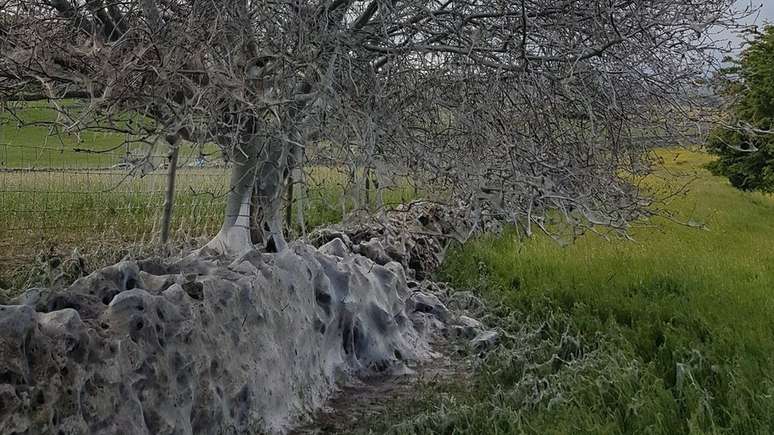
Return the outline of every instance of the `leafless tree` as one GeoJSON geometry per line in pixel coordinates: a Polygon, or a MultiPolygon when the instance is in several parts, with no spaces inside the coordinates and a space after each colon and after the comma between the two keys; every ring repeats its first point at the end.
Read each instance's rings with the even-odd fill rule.
{"type": "Polygon", "coordinates": [[[224,253],[240,253],[257,243],[284,250],[281,215],[283,193],[289,180],[300,183],[304,162],[350,168],[349,194],[356,205],[364,203],[366,178],[380,188],[409,178],[435,199],[465,203],[473,213],[495,213],[532,231],[533,225],[547,229],[548,218],[559,217],[578,227],[608,226],[622,229],[648,205],[632,180],[648,168],[648,139],[684,131],[683,121],[694,111],[691,89],[715,56],[712,31],[734,22],[729,0],[0,0],[0,95],[6,102],[44,97],[56,105],[64,98],[81,98],[88,104],[75,112],[63,108],[57,122],[68,132],[96,129],[126,132],[139,141],[163,136],[173,146],[180,140],[217,143],[234,163],[223,229],[208,245],[224,253]]]}

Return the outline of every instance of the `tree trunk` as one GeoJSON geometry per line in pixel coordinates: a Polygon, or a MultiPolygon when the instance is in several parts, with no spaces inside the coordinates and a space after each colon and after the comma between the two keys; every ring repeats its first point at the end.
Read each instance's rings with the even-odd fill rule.
{"type": "Polygon", "coordinates": [[[264,233],[261,227],[260,216],[258,212],[260,207],[258,195],[256,189],[253,187],[251,194],[250,205],[250,236],[252,244],[259,246],[265,246],[264,233]]]}
{"type": "Polygon", "coordinates": [[[291,231],[292,227],[292,214],[294,199],[294,185],[295,183],[293,170],[291,169],[288,179],[287,192],[287,199],[285,213],[285,225],[289,232],[291,231]]]}
{"type": "Polygon", "coordinates": [[[257,139],[253,139],[249,143],[242,146],[240,150],[236,150],[231,171],[230,188],[227,199],[226,210],[223,224],[219,233],[205,246],[222,254],[229,255],[237,255],[255,248],[251,242],[250,227],[250,215],[251,197],[256,180],[255,172],[257,163],[257,139]]]}
{"type": "Polygon", "coordinates": [[[281,213],[282,197],[286,181],[288,177],[288,157],[289,145],[288,141],[279,139],[270,139],[269,143],[263,147],[259,161],[258,173],[255,179],[255,220],[262,234],[263,247],[268,251],[280,252],[288,247],[282,231],[282,218],[281,213]]]}
{"type": "Polygon", "coordinates": [[[370,211],[371,209],[370,199],[371,179],[371,174],[370,169],[367,165],[364,170],[365,176],[365,206],[366,210],[370,211]]]}

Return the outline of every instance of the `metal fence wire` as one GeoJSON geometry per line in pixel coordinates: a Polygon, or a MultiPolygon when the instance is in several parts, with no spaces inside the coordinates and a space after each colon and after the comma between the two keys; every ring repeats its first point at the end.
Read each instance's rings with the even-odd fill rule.
{"type": "MultiPolygon", "coordinates": [[[[52,256],[63,257],[74,253],[85,256],[101,251],[118,252],[125,248],[157,246],[161,235],[161,222],[168,180],[169,150],[165,144],[149,150],[147,145],[132,145],[131,139],[115,133],[94,133],[66,134],[56,130],[51,122],[57,113],[44,102],[26,104],[10,113],[0,101],[0,289],[34,283],[16,279],[18,272],[52,256]],[[31,123],[21,124],[18,116],[21,112],[31,123]]],[[[221,227],[231,168],[215,145],[183,144],[179,151],[175,178],[174,207],[169,228],[169,240],[172,244],[212,238],[221,227]]],[[[337,168],[318,163],[305,174],[303,183],[306,187],[293,201],[294,214],[299,205],[306,211],[303,218],[308,228],[335,220],[346,211],[347,176],[337,168]]],[[[394,192],[396,202],[404,201],[403,191],[394,192]]]]}
{"type": "MultiPolygon", "coordinates": [[[[8,112],[2,111],[0,115],[0,276],[46,252],[66,252],[75,249],[86,251],[107,246],[116,247],[151,243],[158,240],[167,180],[168,150],[162,147],[151,153],[122,143],[125,139],[115,134],[88,134],[77,137],[59,134],[42,125],[20,126],[8,112]]],[[[217,150],[205,154],[200,146],[187,145],[181,148],[177,166],[174,209],[170,227],[170,239],[174,241],[215,234],[222,220],[223,207],[228,187],[229,170],[217,150]]],[[[25,112],[36,114],[44,113],[46,107],[26,107],[25,112]]]]}
{"type": "MultiPolygon", "coordinates": [[[[168,179],[169,149],[161,145],[149,151],[146,145],[132,145],[131,139],[118,134],[94,132],[67,134],[57,131],[51,122],[58,114],[44,102],[27,103],[11,112],[0,100],[0,289],[12,285],[30,285],[7,277],[48,255],[68,255],[77,250],[79,255],[88,255],[100,250],[119,251],[124,248],[156,245],[159,241],[168,179]],[[18,117],[20,112],[32,123],[21,124],[18,117]]],[[[179,152],[174,187],[174,207],[169,228],[169,242],[176,243],[213,237],[222,223],[230,170],[219,149],[213,145],[183,144],[179,152]]],[[[352,175],[345,166],[323,161],[306,162],[302,193],[297,193],[292,202],[293,214],[301,207],[305,229],[335,221],[353,207],[346,192],[351,192],[352,175]]],[[[411,190],[405,181],[382,187],[386,195],[385,205],[402,203],[417,195],[416,186],[411,190]]],[[[642,142],[652,146],[674,145],[682,140],[659,137],[641,137],[642,142]]],[[[706,128],[698,124],[686,137],[694,143],[706,128]]],[[[289,228],[291,219],[291,210],[286,210],[289,228]]]]}
{"type": "MultiPolygon", "coordinates": [[[[3,141],[0,145],[0,262],[23,260],[46,248],[58,245],[84,246],[96,241],[101,243],[120,242],[147,242],[157,237],[164,198],[167,173],[163,167],[142,169],[124,163],[125,156],[120,153],[105,153],[98,156],[85,156],[64,147],[17,145],[3,141]]],[[[223,167],[190,167],[191,151],[187,151],[178,165],[174,212],[172,218],[172,235],[177,238],[213,234],[222,218],[223,206],[229,171],[223,167]]],[[[151,158],[162,162],[166,155],[155,155],[151,158]]]]}

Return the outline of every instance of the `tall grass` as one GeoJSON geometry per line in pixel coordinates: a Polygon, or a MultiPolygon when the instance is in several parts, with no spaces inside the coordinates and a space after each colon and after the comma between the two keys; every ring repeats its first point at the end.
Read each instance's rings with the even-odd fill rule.
{"type": "Polygon", "coordinates": [[[563,248],[543,236],[522,241],[513,230],[499,237],[485,236],[451,252],[440,275],[459,288],[475,288],[492,303],[501,304],[500,318],[493,319],[514,337],[509,346],[489,356],[472,389],[464,394],[426,402],[422,412],[397,430],[410,433],[732,433],[745,434],[774,433],[774,197],[740,192],[702,168],[710,158],[699,152],[663,151],[664,167],[649,183],[655,188],[679,175],[697,175],[689,193],[674,200],[669,207],[687,220],[703,221],[707,229],[693,228],[662,219],[652,220],[652,226],[632,230],[636,242],[604,240],[588,235],[563,248]]]}

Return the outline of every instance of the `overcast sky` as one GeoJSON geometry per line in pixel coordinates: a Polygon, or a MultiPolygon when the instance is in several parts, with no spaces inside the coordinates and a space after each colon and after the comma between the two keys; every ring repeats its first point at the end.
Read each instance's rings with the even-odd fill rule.
{"type": "MultiPolygon", "coordinates": [[[[742,24],[749,25],[756,25],[761,26],[765,23],[774,24],[774,0],[738,0],[736,3],[736,7],[741,10],[750,5],[759,8],[757,12],[744,20],[742,24]]],[[[725,33],[721,35],[721,38],[730,40],[736,46],[740,45],[741,40],[731,33],[725,33]]]]}
{"type": "Polygon", "coordinates": [[[762,1],[762,6],[761,15],[763,19],[767,20],[772,23],[774,23],[774,1],[770,0],[762,1]]]}

